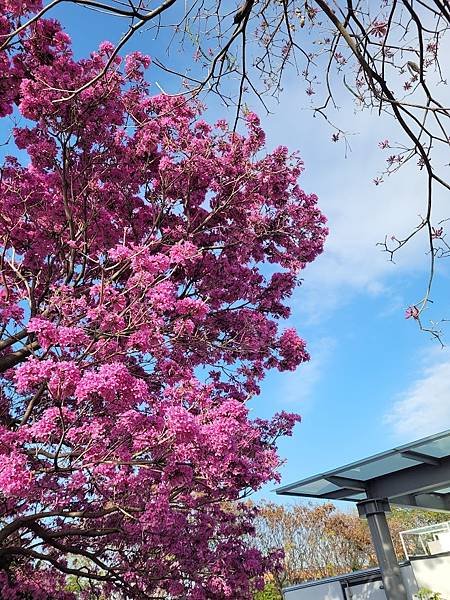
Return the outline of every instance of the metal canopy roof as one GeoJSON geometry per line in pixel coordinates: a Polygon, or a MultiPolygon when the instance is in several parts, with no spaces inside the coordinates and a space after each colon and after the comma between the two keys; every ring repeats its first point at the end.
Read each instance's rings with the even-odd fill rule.
{"type": "Polygon", "coordinates": [[[450,511],[450,430],[442,432],[344,466],[277,489],[276,494],[285,495],[357,502],[369,498],[387,498],[394,504],[438,510],[450,511]]]}

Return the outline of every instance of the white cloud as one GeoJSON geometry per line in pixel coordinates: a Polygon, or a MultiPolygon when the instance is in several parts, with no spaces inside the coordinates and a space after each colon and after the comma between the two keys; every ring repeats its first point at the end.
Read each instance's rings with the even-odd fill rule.
{"type": "Polygon", "coordinates": [[[399,395],[386,415],[384,421],[390,428],[394,436],[400,441],[408,441],[445,430],[450,427],[450,353],[447,349],[439,351],[439,355],[436,359],[436,352],[429,353],[427,364],[421,368],[417,378],[403,394],[399,395]],[[434,360],[429,360],[431,355],[434,360]]]}
{"type": "MultiPolygon", "coordinates": [[[[318,193],[320,206],[328,218],[330,231],[324,254],[304,271],[305,283],[298,297],[298,304],[312,321],[322,318],[360,293],[372,295],[385,294],[405,274],[423,272],[425,287],[427,269],[426,240],[420,235],[409,243],[396,257],[396,264],[390,263],[388,253],[383,253],[377,243],[394,234],[399,238],[411,232],[420,222],[420,214],[426,214],[426,179],[414,163],[406,165],[379,187],[373,184],[372,180],[383,166],[386,157],[376,144],[382,139],[396,140],[400,137],[399,127],[390,119],[365,112],[354,113],[347,98],[344,110],[339,111],[339,123],[348,125],[359,134],[352,137],[352,150],[345,160],[343,144],[331,142],[331,130],[325,122],[300,109],[302,89],[287,85],[281,103],[265,124],[270,144],[284,143],[292,150],[299,149],[307,169],[300,182],[304,190],[318,193]]],[[[408,298],[408,304],[417,300],[408,298]]]]}

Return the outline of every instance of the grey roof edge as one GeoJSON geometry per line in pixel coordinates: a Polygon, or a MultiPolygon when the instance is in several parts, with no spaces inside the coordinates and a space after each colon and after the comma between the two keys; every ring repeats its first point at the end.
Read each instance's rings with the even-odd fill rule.
{"type": "MultiPolygon", "coordinates": [[[[307,484],[328,476],[335,475],[341,472],[360,466],[368,464],[373,461],[392,456],[400,452],[407,450],[411,450],[428,442],[436,441],[450,435],[450,428],[443,431],[420,439],[371,456],[315,475],[297,481],[280,487],[274,490],[278,496],[285,494],[297,486],[307,484]]],[[[304,494],[292,494],[299,496],[317,498],[317,496],[304,494]]]]}

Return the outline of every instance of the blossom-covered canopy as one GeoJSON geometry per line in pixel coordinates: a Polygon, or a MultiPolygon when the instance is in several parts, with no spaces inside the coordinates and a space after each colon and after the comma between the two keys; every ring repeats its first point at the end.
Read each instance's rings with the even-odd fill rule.
{"type": "MultiPolygon", "coordinates": [[[[0,597],[56,599],[109,597],[113,590],[125,598],[188,598],[192,600],[249,597],[251,586],[259,584],[268,559],[248,544],[252,513],[237,501],[275,476],[279,461],[274,443],[279,434],[289,434],[297,417],[282,412],[270,422],[249,419],[246,401],[257,392],[267,369],[292,370],[308,358],[304,343],[294,330],[280,326],[300,271],[322,251],[326,230],[315,196],[305,194],[296,183],[303,165],[282,146],[264,155],[264,134],[254,113],[246,114],[246,135],[230,132],[224,120],[212,126],[201,120],[201,107],[180,97],[152,96],[143,75],[150,59],[138,53],[119,60],[97,81],[80,92],[71,93],[100,74],[113,48],[106,42],[87,59],[74,60],[69,39],[57,22],[40,18],[0,52],[0,116],[8,127],[8,114],[19,119],[0,171],[1,220],[0,363],[2,389],[0,399],[0,597]]],[[[39,11],[39,1],[0,0],[0,34],[4,40],[24,15],[39,11]]]]}

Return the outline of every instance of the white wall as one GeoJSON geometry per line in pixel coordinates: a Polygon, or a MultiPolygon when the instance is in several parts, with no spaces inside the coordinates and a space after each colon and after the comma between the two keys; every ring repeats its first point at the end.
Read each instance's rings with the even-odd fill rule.
{"type": "Polygon", "coordinates": [[[345,588],[346,600],[386,600],[386,598],[383,587],[382,581],[378,580],[378,581],[371,582],[355,585],[345,588]]]}
{"type": "Polygon", "coordinates": [[[411,566],[415,576],[419,588],[428,588],[434,592],[438,592],[442,594],[443,599],[450,600],[450,555],[439,556],[411,559],[411,566]]]}
{"type": "Polygon", "coordinates": [[[332,582],[314,585],[298,589],[286,590],[284,592],[284,600],[343,600],[340,582],[338,581],[334,581],[332,582]]]}

